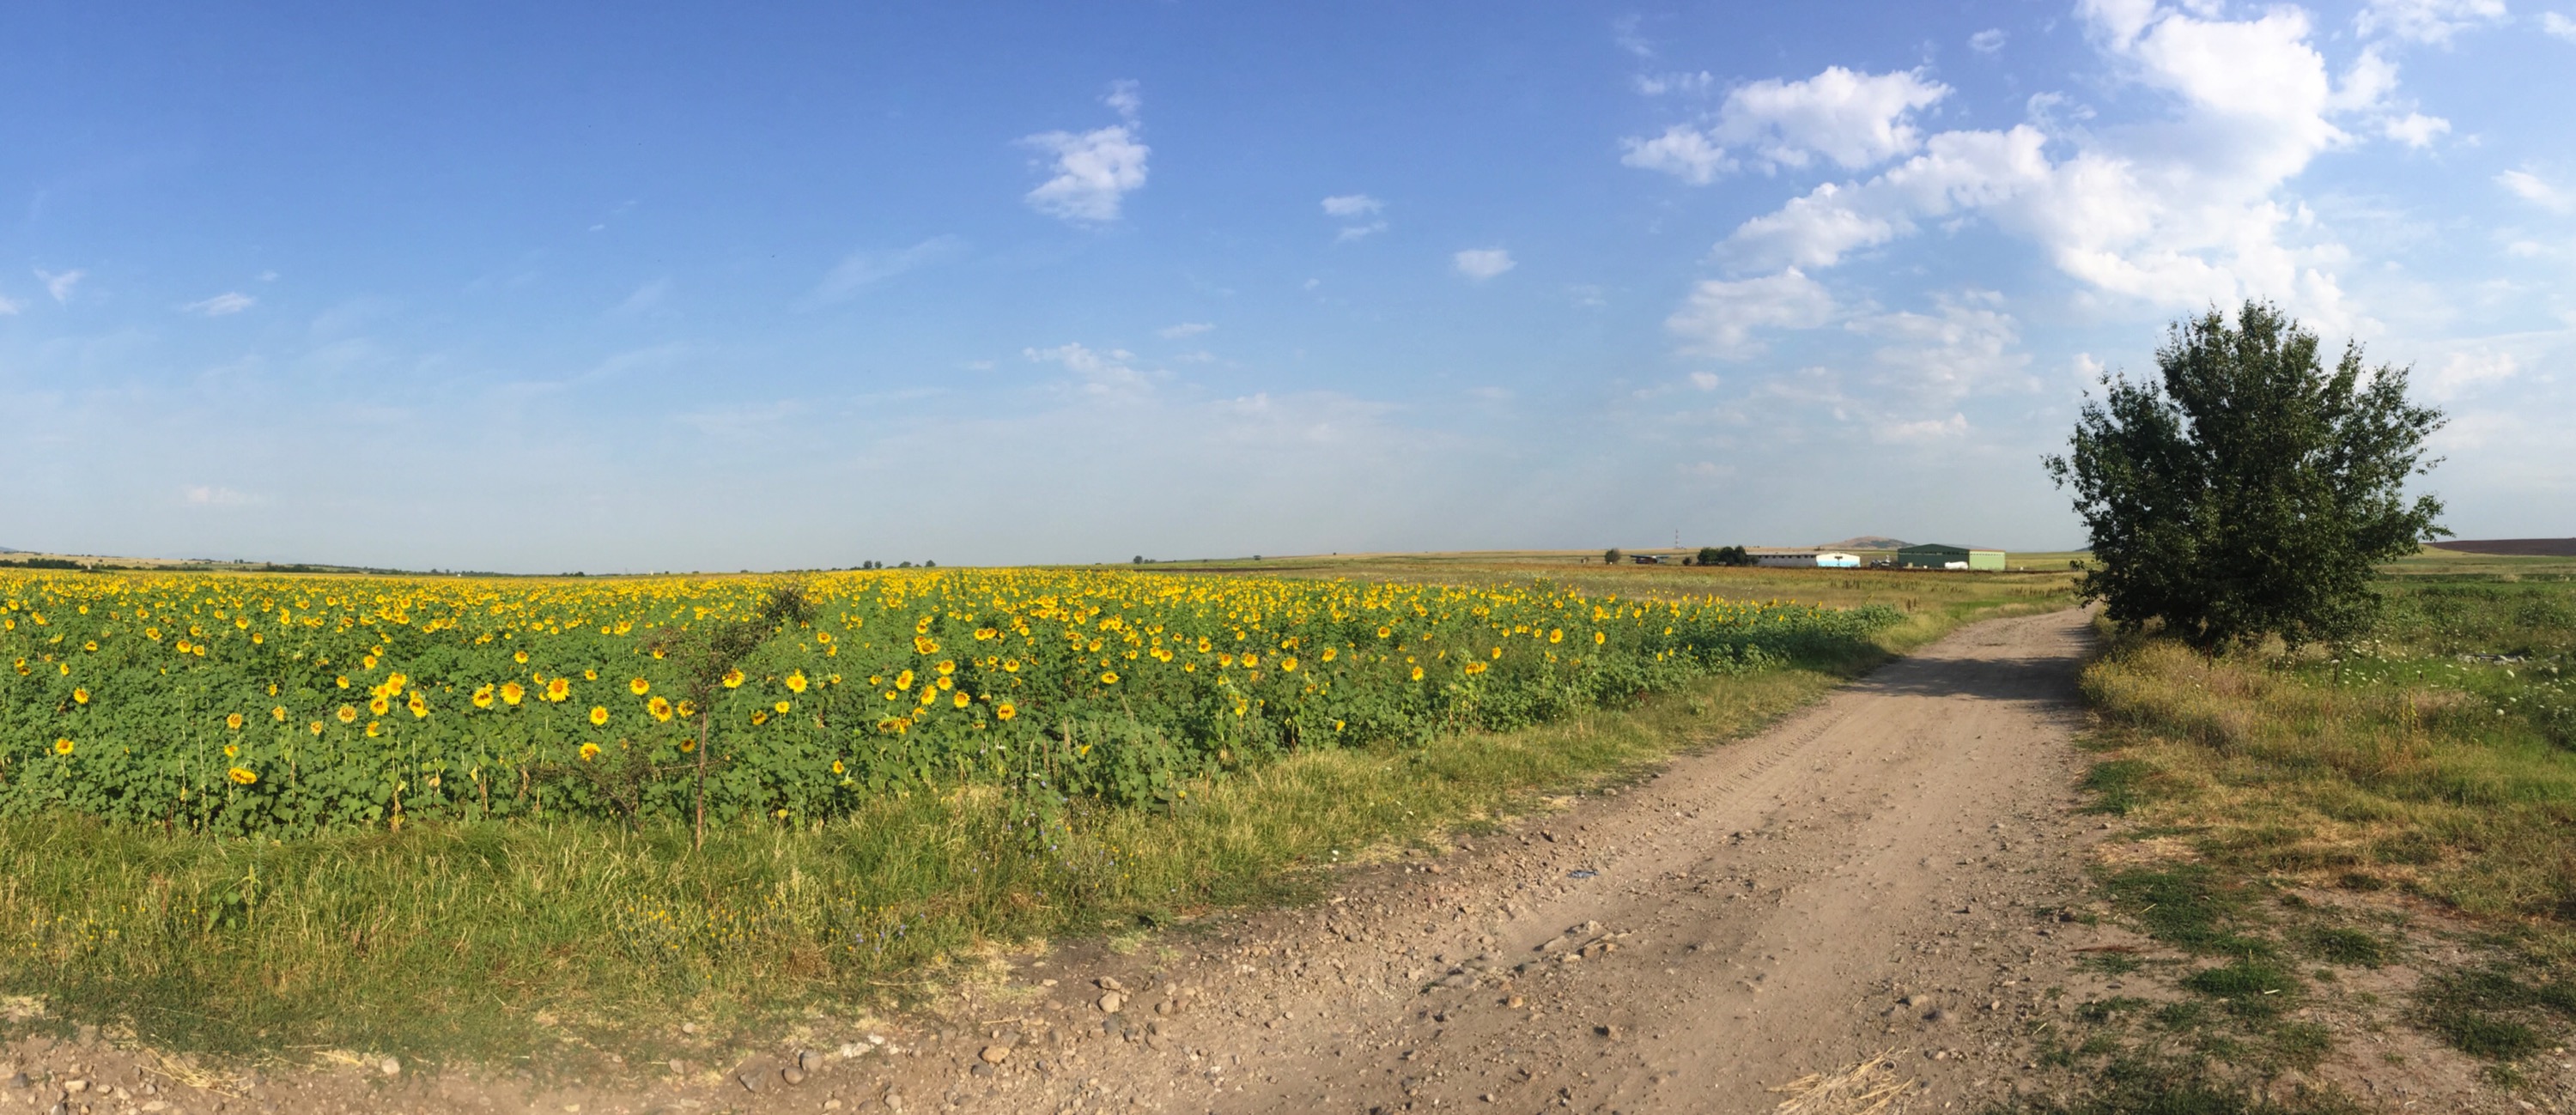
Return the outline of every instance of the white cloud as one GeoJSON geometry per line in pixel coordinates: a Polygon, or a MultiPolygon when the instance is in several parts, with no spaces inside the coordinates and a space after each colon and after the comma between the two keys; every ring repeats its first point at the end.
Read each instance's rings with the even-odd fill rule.
{"type": "Polygon", "coordinates": [[[2547,11],[2540,14],[2539,22],[2543,32],[2576,43],[2576,20],[2555,11],[2547,11]]]}
{"type": "Polygon", "coordinates": [[[1141,108],[1141,97],[1139,83],[1133,80],[1120,80],[1112,83],[1111,89],[1103,98],[1103,103],[1108,105],[1125,120],[1135,121],[1141,108]]]}
{"type": "Polygon", "coordinates": [[[1999,52],[2006,43],[2008,37],[2007,32],[1999,28],[1990,28],[1973,34],[1968,41],[1970,48],[1980,53],[1991,54],[1999,52]]]}
{"type": "Polygon", "coordinates": [[[1829,291],[1793,267],[1773,275],[1735,281],[1707,280],[1697,284],[1685,305],[1667,319],[1667,328],[1682,338],[1684,350],[1695,354],[1741,359],[1760,351],[1751,334],[1758,328],[1815,328],[1831,320],[1835,305],[1829,291]]]}
{"type": "Polygon", "coordinates": [[[1151,377],[1131,366],[1134,354],[1123,349],[1095,350],[1078,343],[1069,343],[1047,349],[1028,348],[1023,350],[1024,357],[1034,362],[1057,363],[1078,376],[1082,393],[1097,396],[1139,396],[1152,391],[1151,377]]]}
{"type": "Polygon", "coordinates": [[[74,288],[85,276],[85,270],[75,269],[60,273],[52,273],[36,268],[33,273],[46,286],[48,293],[58,304],[67,302],[74,288]]]}
{"type": "Polygon", "coordinates": [[[2029,358],[2016,348],[2019,339],[2016,320],[1993,306],[2001,302],[2000,295],[1982,293],[1942,301],[1937,314],[1902,312],[1882,314],[1852,322],[1852,329],[1887,342],[1872,355],[1893,376],[1891,385],[1917,398],[1953,402],[1966,395],[2021,378],[2029,358]]]}
{"type": "Polygon", "coordinates": [[[1641,21],[1639,16],[1633,14],[1620,17],[1613,22],[1613,42],[1622,49],[1639,58],[1652,58],[1656,53],[1652,43],[1641,34],[1639,29],[1641,21]]]}
{"type": "Polygon", "coordinates": [[[1656,74],[1640,74],[1632,81],[1638,93],[1645,96],[1660,96],[1668,94],[1696,95],[1706,92],[1715,84],[1714,75],[1706,71],[1656,74]]]}
{"type": "Polygon", "coordinates": [[[2382,123],[2383,134],[2389,138],[2417,148],[2428,147],[2435,138],[2451,131],[2451,124],[2446,119],[2410,112],[2403,116],[2390,118],[2382,123]]]}
{"type": "Polygon", "coordinates": [[[1506,249],[1499,248],[1461,250],[1453,255],[1453,265],[1459,274],[1479,282],[1492,279],[1514,269],[1517,265],[1506,249]]]}
{"type": "Polygon", "coordinates": [[[187,486],[182,489],[181,495],[185,503],[194,506],[241,506],[259,502],[253,497],[228,487],[216,486],[187,486]]]}
{"type": "MultiPolygon", "coordinates": [[[[2057,268],[2101,290],[2169,306],[2192,306],[2255,295],[2276,298],[2328,328],[2342,328],[2347,311],[2330,267],[2344,255],[2275,194],[2323,152],[2355,142],[2335,119],[2384,116],[2395,68],[2368,51],[2338,86],[2314,46],[2307,14],[2297,8],[2271,8],[2246,21],[2206,18],[2139,0],[2084,0],[2078,9],[2115,78],[2169,97],[2171,119],[2151,124],[2053,137],[2073,150],[2060,161],[2049,156],[2050,134],[2029,123],[2004,131],[1961,130],[1924,138],[1920,153],[1864,182],[1823,184],[1770,214],[1747,221],[1719,246],[1720,258],[1747,270],[1831,266],[1849,253],[1914,233],[1926,221],[1982,214],[2006,231],[2040,243],[2057,268]],[[2309,240],[2285,244],[2285,230],[2309,240]]],[[[2436,123],[2398,121],[2395,130],[2428,138],[2436,123]]]]}
{"type": "Polygon", "coordinates": [[[2512,354],[2490,351],[2455,353],[2422,381],[2428,396],[2438,400],[2457,398],[2481,385],[2511,378],[2520,370],[2520,363],[2512,354]]]}
{"type": "Polygon", "coordinates": [[[182,306],[181,310],[212,318],[238,313],[256,304],[257,298],[237,292],[228,292],[182,306]]]}
{"type": "Polygon", "coordinates": [[[1157,331],[1159,336],[1168,339],[1181,339],[1214,331],[1217,327],[1211,323],[1182,323],[1163,328],[1157,331]]]}
{"type": "Polygon", "coordinates": [[[1878,442],[1898,444],[1927,444],[1953,440],[1965,436],[1969,431],[1969,423],[1963,414],[1954,412],[1946,418],[1911,421],[1882,421],[1873,426],[1872,435],[1878,442]]]}
{"type": "Polygon", "coordinates": [[[4,296],[0,296],[0,316],[13,316],[19,314],[24,308],[22,303],[4,296]]]}
{"type": "Polygon", "coordinates": [[[964,242],[957,237],[945,235],[931,238],[905,248],[891,251],[861,251],[849,255],[824,276],[807,300],[811,305],[847,300],[870,287],[918,268],[953,258],[964,250],[964,242]]]}
{"type": "Polygon", "coordinates": [[[2547,181],[2525,170],[2507,170],[2496,176],[2495,181],[2510,192],[2527,201],[2555,212],[2567,212],[2576,208],[2576,199],[2547,181]]]}
{"type": "MultiPolygon", "coordinates": [[[[1366,194],[1351,194],[1325,197],[1321,203],[1323,211],[1330,216],[1347,220],[1370,217],[1382,211],[1385,205],[1382,201],[1366,194]]],[[[1336,242],[1355,241],[1386,230],[1389,226],[1385,220],[1372,220],[1343,226],[1336,235],[1336,242]]]]}
{"type": "Polygon", "coordinates": [[[1947,97],[1950,88],[1910,70],[1866,75],[1835,65],[1803,81],[1760,80],[1734,89],[1705,126],[1675,125],[1653,139],[1625,139],[1624,165],[1669,172],[1700,185],[1737,166],[1732,150],[1742,149],[1766,170],[1806,167],[1820,158],[1851,170],[1876,164],[1918,149],[1922,137],[1911,121],[1913,114],[1947,97]]]}
{"type": "Polygon", "coordinates": [[[1056,130],[1022,138],[1020,144],[1053,156],[1053,176],[1027,194],[1023,200],[1042,213],[1072,221],[1098,223],[1117,220],[1124,195],[1146,185],[1150,148],[1138,140],[1137,115],[1142,103],[1134,81],[1121,81],[1103,98],[1126,122],[1080,134],[1056,130]]]}
{"type": "Polygon", "coordinates": [[[1649,139],[1628,138],[1621,141],[1627,150],[1620,161],[1627,166],[1670,173],[1695,185],[1709,185],[1719,174],[1732,171],[1737,166],[1723,146],[1700,129],[1685,125],[1673,125],[1662,135],[1649,139]]]}
{"type": "Polygon", "coordinates": [[[1711,372],[1702,371],[1692,373],[1687,377],[1693,386],[1702,391],[1714,391],[1721,383],[1721,377],[1711,372]]]}
{"type": "Polygon", "coordinates": [[[2370,0],[2355,18],[2355,30],[2364,37],[2385,36],[2411,41],[2437,44],[2446,43],[2454,34],[2483,25],[2498,24],[2509,18],[2504,0],[2370,0]]]}

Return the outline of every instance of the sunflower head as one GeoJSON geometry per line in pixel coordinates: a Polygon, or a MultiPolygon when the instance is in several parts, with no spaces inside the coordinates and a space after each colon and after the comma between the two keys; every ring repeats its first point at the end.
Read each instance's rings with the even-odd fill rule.
{"type": "Polygon", "coordinates": [[[231,781],[239,785],[246,786],[252,785],[258,781],[258,773],[242,767],[234,766],[228,772],[228,776],[231,781]]]}
{"type": "Polygon", "coordinates": [[[738,668],[728,670],[721,680],[723,685],[727,688],[738,688],[745,681],[745,674],[738,668]]]}
{"type": "Polygon", "coordinates": [[[604,726],[610,717],[607,708],[595,706],[589,713],[589,721],[596,726],[604,726]]]}
{"type": "Polygon", "coordinates": [[[995,707],[994,714],[997,719],[1003,721],[1008,721],[1016,717],[1017,711],[1014,703],[1006,700],[1000,703],[995,707]]]}
{"type": "Polygon", "coordinates": [[[629,686],[630,690],[634,695],[641,696],[649,692],[650,688],[650,682],[641,676],[630,679],[629,686]]]}
{"type": "Polygon", "coordinates": [[[224,722],[229,730],[239,730],[246,720],[242,714],[236,712],[227,715],[224,722]]]}

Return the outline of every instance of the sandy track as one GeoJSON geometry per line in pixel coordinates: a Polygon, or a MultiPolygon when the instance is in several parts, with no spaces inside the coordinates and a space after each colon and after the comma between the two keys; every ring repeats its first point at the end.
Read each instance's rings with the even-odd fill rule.
{"type": "Polygon", "coordinates": [[[2073,982],[2071,951],[2110,932],[2061,923],[2046,912],[2080,892],[2081,852],[2095,826],[2075,820],[2074,676],[2088,635],[2085,615],[2073,611],[1977,624],[1878,672],[1758,737],[1677,761],[1657,778],[1474,843],[1442,861],[1382,869],[1352,881],[1325,908],[1254,918],[1212,949],[1157,965],[1069,953],[1021,977],[1065,976],[1026,1021],[955,1040],[1034,1042],[988,1079],[911,1086],[983,1110],[1110,1107],[1227,1112],[1393,1111],[1465,1106],[1530,1111],[1771,1111],[1785,1096],[1767,1089],[1895,1051],[1881,1084],[1914,1079],[1907,1106],[1918,1111],[2005,1093],[2022,1077],[2023,1038],[2064,1011],[2044,990],[2073,982]],[[1099,1041],[1096,978],[1104,972],[1127,988],[1155,1031],[1144,1041],[1099,1041]]]}
{"type": "MultiPolygon", "coordinates": [[[[1909,1082],[1900,1110],[1966,1109],[2034,1083],[2027,1048],[2101,983],[2072,969],[2077,949],[2126,935],[2058,920],[2050,911],[2081,894],[2081,860],[2096,826],[2075,814],[2075,674],[2089,632],[2082,612],[1977,623],[1874,674],[1757,737],[1679,759],[1653,779],[1461,844],[1457,854],[1357,870],[1327,903],[1174,934],[1130,956],[1087,945],[1024,958],[942,1006],[938,1016],[856,1032],[805,1034],[807,1078],[786,1082],[793,1046],[625,1085],[539,1087],[450,1075],[385,1081],[356,1070],[283,1077],[231,1098],[231,1111],[381,1110],[618,1112],[940,1110],[995,1111],[1385,1112],[1447,1108],[1533,1112],[1770,1112],[1785,1096],[1769,1089],[1892,1054],[1858,1089],[1909,1082]],[[1102,1011],[1103,978],[1122,992],[1119,1012],[1102,1011]]],[[[15,1059],[119,1079],[113,1051],[21,1048],[15,1059]]],[[[172,1087],[169,1111],[212,1110],[213,1095],[172,1087]]]]}

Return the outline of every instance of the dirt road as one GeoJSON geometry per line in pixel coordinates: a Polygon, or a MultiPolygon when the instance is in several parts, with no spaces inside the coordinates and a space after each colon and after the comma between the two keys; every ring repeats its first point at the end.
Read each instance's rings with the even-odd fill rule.
{"type": "Polygon", "coordinates": [[[2079,774],[2074,678],[2087,636],[2085,615],[2074,611],[1977,624],[1879,672],[1756,738],[1681,760],[1652,780],[1461,846],[1458,854],[1367,871],[1322,908],[1257,917],[1215,939],[1125,958],[1092,951],[1030,960],[1012,983],[1042,989],[1024,1002],[996,987],[975,1023],[854,1090],[861,1101],[887,1083],[900,1099],[991,1111],[1383,1112],[1445,1108],[1595,1112],[1759,1112],[1848,1076],[1844,1096],[1903,1084],[1907,1110],[1965,1109],[2035,1082],[2024,1041],[2084,995],[2091,981],[2072,971],[2073,950],[2118,933],[2059,921],[2050,911],[2079,892],[2082,851],[2096,826],[2072,811],[2079,774]],[[985,1077],[962,1072],[985,1049],[1008,1049],[985,1077]],[[1103,976],[1123,992],[1118,1015],[1102,1013],[1103,976]]]}
{"type": "MultiPolygon", "coordinates": [[[[1173,934],[1123,956],[1094,945],[1017,957],[925,1020],[805,1036],[794,1046],[677,1070],[645,1085],[539,1088],[447,1077],[380,1079],[365,1069],[274,1081],[231,1098],[231,1110],[858,1111],[1390,1112],[1456,1108],[1526,1112],[1762,1112],[1808,1091],[1863,1096],[1901,1086],[1904,1111],[1964,1110],[2040,1082],[2027,1045],[2101,984],[2073,969],[2074,951],[2119,933],[2058,920],[2053,908],[2076,897],[2092,820],[2075,813],[2075,671],[2088,634],[2084,614],[2070,611],[1972,625],[1755,737],[1679,760],[1651,781],[1580,800],[1443,854],[1358,870],[1327,904],[1173,934]]],[[[173,1085],[159,1110],[212,1110],[213,1095],[173,1085]]]]}

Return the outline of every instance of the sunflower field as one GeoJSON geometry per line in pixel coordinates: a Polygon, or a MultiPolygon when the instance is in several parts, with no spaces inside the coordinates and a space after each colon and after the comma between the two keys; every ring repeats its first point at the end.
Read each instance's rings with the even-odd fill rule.
{"type": "Polygon", "coordinates": [[[549,579],[50,573],[0,575],[0,815],[63,813],[229,834],[297,833],[447,819],[572,815],[635,820],[801,821],[838,815],[865,798],[981,780],[1029,790],[1031,800],[1174,805],[1195,785],[1297,748],[1413,745],[1441,731],[1522,726],[1686,680],[1850,645],[1898,617],[1884,606],[1845,610],[1720,599],[1626,600],[1542,587],[1456,587],[1083,571],[899,570],[784,577],[549,579]],[[752,632],[720,651],[692,638],[721,630],[752,632]]]}

